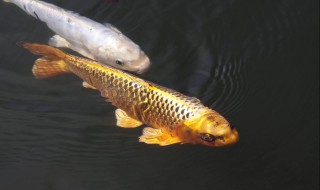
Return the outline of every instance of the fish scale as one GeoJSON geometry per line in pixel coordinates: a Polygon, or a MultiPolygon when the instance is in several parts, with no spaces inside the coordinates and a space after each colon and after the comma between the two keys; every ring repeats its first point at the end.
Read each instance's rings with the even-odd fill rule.
{"type": "MultiPolygon", "coordinates": [[[[68,62],[75,67],[79,67],[81,69],[74,69],[72,66],[71,70],[86,81],[90,81],[90,84],[106,91],[107,96],[115,106],[127,112],[127,114],[136,119],[141,120],[148,125],[165,127],[170,129],[175,125],[176,125],[183,120],[195,115],[196,111],[201,109],[201,104],[197,99],[188,97],[170,89],[156,85],[150,82],[140,80],[136,81],[134,76],[114,69],[105,67],[99,69],[85,65],[79,65],[79,58],[76,60],[72,58],[67,58],[68,62]],[[177,98],[178,100],[186,105],[178,104],[177,98]],[[141,102],[144,102],[145,106],[141,107],[141,102]],[[88,74],[91,74],[89,79],[87,79],[88,74]]],[[[87,62],[90,60],[84,60],[87,62]]]]}

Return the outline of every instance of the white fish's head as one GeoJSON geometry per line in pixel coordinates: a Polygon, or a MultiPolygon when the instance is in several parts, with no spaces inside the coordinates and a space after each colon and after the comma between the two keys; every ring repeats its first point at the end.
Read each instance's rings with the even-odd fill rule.
{"type": "MultiPolygon", "coordinates": [[[[136,73],[141,74],[147,71],[149,68],[151,64],[149,59],[143,51],[139,51],[138,56],[133,56],[127,59],[118,57],[115,57],[114,61],[115,65],[115,67],[132,72],[136,73]]],[[[131,51],[132,50],[127,50],[123,52],[127,52],[127,55],[130,55],[131,51]]]]}
{"type": "Polygon", "coordinates": [[[124,70],[140,74],[146,72],[149,68],[151,64],[149,59],[147,55],[140,49],[140,47],[133,42],[122,34],[117,32],[117,36],[112,38],[108,38],[106,43],[99,49],[99,53],[100,57],[98,60],[104,63],[106,63],[114,67],[124,70]]]}

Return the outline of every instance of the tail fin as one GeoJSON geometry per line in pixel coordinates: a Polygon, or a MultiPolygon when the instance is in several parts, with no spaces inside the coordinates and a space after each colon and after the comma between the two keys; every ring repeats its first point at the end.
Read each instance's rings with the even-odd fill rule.
{"type": "Polygon", "coordinates": [[[48,57],[52,59],[64,59],[66,54],[62,51],[58,49],[47,45],[32,43],[22,42],[18,42],[17,45],[24,48],[28,50],[32,53],[38,55],[42,55],[48,57]]]}
{"type": "Polygon", "coordinates": [[[66,63],[62,60],[52,59],[48,57],[43,57],[36,60],[34,65],[32,69],[32,71],[35,77],[39,79],[45,78],[49,78],[58,75],[63,74],[70,73],[70,72],[67,67],[66,63]]]}
{"type": "Polygon", "coordinates": [[[66,54],[60,50],[56,48],[46,45],[30,43],[23,42],[19,42],[18,45],[28,50],[32,53],[37,55],[41,55],[45,56],[36,60],[32,70],[33,73],[36,78],[47,78],[55,76],[61,74],[70,73],[64,60],[63,59],[65,58],[66,54]]]}

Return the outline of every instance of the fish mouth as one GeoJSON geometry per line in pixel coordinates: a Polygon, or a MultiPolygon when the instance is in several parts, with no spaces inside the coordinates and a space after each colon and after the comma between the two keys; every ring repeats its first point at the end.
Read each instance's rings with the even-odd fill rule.
{"type": "Polygon", "coordinates": [[[214,142],[213,141],[213,146],[218,146],[216,147],[225,146],[229,146],[234,144],[238,142],[239,140],[239,134],[236,129],[232,129],[230,133],[229,134],[222,137],[220,137],[216,138],[214,142]]]}
{"type": "Polygon", "coordinates": [[[146,73],[144,72],[148,71],[151,65],[151,63],[149,59],[142,50],[140,53],[140,54],[139,58],[136,60],[131,62],[131,66],[133,67],[133,71],[139,74],[146,73]]]}

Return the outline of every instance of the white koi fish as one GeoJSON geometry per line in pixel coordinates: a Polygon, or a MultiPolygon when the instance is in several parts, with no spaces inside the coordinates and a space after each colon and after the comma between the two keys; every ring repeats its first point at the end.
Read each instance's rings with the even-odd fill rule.
{"type": "Polygon", "coordinates": [[[13,3],[30,15],[46,23],[48,27],[56,33],[49,41],[49,44],[56,47],[64,47],[69,48],[79,53],[88,58],[93,59],[101,63],[110,65],[117,68],[141,74],[146,71],[150,65],[149,59],[136,43],[133,42],[114,27],[108,23],[104,25],[72,12],[42,1],[36,0],[2,0],[5,2],[13,3]]]}

